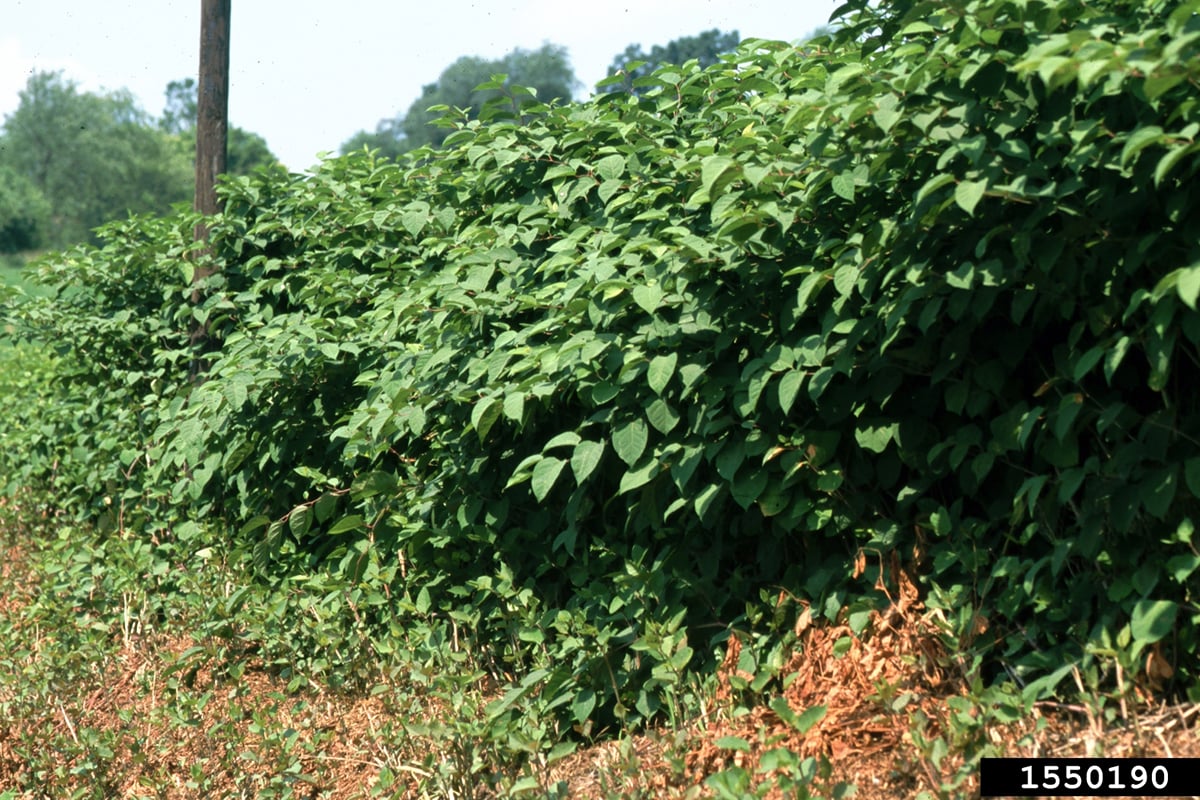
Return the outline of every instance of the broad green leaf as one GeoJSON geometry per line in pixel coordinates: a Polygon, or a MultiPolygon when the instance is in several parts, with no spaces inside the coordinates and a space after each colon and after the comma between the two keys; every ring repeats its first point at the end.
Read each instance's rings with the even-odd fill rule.
{"type": "Polygon", "coordinates": [[[398,485],[397,476],[391,472],[383,470],[373,470],[361,474],[357,476],[351,486],[351,495],[357,499],[363,499],[394,492],[398,485]]]}
{"type": "Polygon", "coordinates": [[[624,156],[617,154],[613,154],[600,159],[596,166],[596,172],[606,181],[616,181],[621,177],[625,170],[626,164],[626,160],[624,156]]]}
{"type": "Polygon", "coordinates": [[[534,467],[531,479],[531,488],[536,499],[540,502],[548,495],[566,463],[565,460],[554,457],[544,457],[534,467]]]}
{"type": "Polygon", "coordinates": [[[754,468],[741,471],[736,475],[731,487],[731,493],[734,499],[743,509],[747,509],[757,501],[767,486],[769,478],[766,468],[754,468]]]}
{"type": "Polygon", "coordinates": [[[1141,599],[1134,605],[1131,618],[1131,631],[1134,641],[1143,644],[1154,643],[1164,638],[1173,630],[1179,606],[1174,601],[1141,599]]]}
{"type": "Polygon", "coordinates": [[[849,201],[853,202],[855,197],[855,183],[853,177],[850,173],[843,173],[834,177],[831,184],[833,191],[839,196],[849,201]]]}
{"type": "Polygon", "coordinates": [[[543,452],[559,447],[568,446],[575,447],[581,442],[581,438],[579,434],[573,431],[566,431],[555,436],[543,446],[543,452]]]}
{"type": "Polygon", "coordinates": [[[785,415],[790,413],[803,382],[806,373],[800,370],[790,370],[784,373],[777,385],[778,401],[781,409],[785,415]]]}
{"type": "Polygon", "coordinates": [[[714,199],[729,181],[736,177],[737,163],[730,157],[718,155],[713,155],[704,159],[701,164],[701,191],[710,201],[714,199]]]}
{"type": "Polygon", "coordinates": [[[600,461],[605,447],[604,442],[583,440],[576,445],[571,458],[571,467],[577,483],[582,484],[594,470],[600,461]]]}
{"type": "Polygon", "coordinates": [[[661,395],[674,373],[678,359],[677,353],[671,353],[667,355],[660,355],[653,358],[648,366],[647,379],[652,390],[657,394],[661,395]]]}
{"type": "Polygon", "coordinates": [[[637,467],[629,470],[622,475],[619,485],[618,494],[624,494],[639,488],[650,482],[661,470],[661,466],[654,458],[645,458],[637,467]]]}
{"type": "Polygon", "coordinates": [[[954,197],[956,204],[968,214],[973,216],[975,209],[984,195],[988,185],[986,180],[976,180],[972,181],[964,180],[957,184],[954,197]]]}
{"type": "Polygon", "coordinates": [[[1200,295],[1200,264],[1181,269],[1177,283],[1176,288],[1180,298],[1190,309],[1197,310],[1197,299],[1200,295]]]}
{"type": "Polygon", "coordinates": [[[575,693],[571,703],[571,707],[572,715],[576,723],[582,724],[590,718],[596,706],[597,700],[595,692],[591,689],[587,688],[583,688],[575,693]]]}
{"type": "Polygon", "coordinates": [[[710,513],[713,509],[717,498],[720,492],[720,487],[714,484],[710,484],[700,491],[693,502],[696,513],[702,521],[707,521],[710,513]]]}
{"type": "Polygon", "coordinates": [[[288,519],[288,527],[292,534],[298,539],[304,537],[311,525],[310,507],[307,505],[301,505],[294,508],[290,513],[288,519]]]}
{"type": "Polygon", "coordinates": [[[896,427],[894,423],[889,425],[869,425],[855,428],[855,438],[860,447],[875,453],[883,453],[895,434],[896,427]]]}
{"type": "Polygon", "coordinates": [[[1165,138],[1163,128],[1152,125],[1137,129],[1128,138],[1122,150],[1119,162],[1122,168],[1127,167],[1140,151],[1149,146],[1163,142],[1165,138]]]}
{"type": "Polygon", "coordinates": [[[651,425],[661,433],[667,434],[677,426],[680,420],[680,415],[667,402],[660,398],[656,398],[646,409],[646,416],[651,425]]]}
{"type": "Polygon", "coordinates": [[[1157,163],[1154,178],[1156,187],[1160,186],[1166,178],[1184,158],[1200,151],[1200,142],[1179,144],[1168,151],[1157,163]]]}
{"type": "Polygon", "coordinates": [[[1082,380],[1091,370],[1105,355],[1105,347],[1098,345],[1091,348],[1081,355],[1075,363],[1073,371],[1073,379],[1077,382],[1082,380]]]}
{"type": "Polygon", "coordinates": [[[414,238],[419,235],[427,223],[429,218],[429,214],[428,210],[412,210],[404,213],[401,218],[401,222],[403,226],[414,238]]]}
{"type": "Polygon", "coordinates": [[[661,306],[664,294],[661,288],[657,283],[652,283],[648,284],[639,284],[632,289],[632,295],[634,300],[642,309],[648,313],[653,313],[661,306]]]}
{"type": "MultiPolygon", "coordinates": [[[[254,531],[267,526],[272,522],[271,518],[266,515],[259,515],[246,522],[239,530],[238,537],[244,537],[248,534],[254,531]]],[[[1200,463],[1200,458],[1196,460],[1200,463]]]]}
{"type": "Polygon", "coordinates": [[[1104,372],[1107,384],[1111,385],[1113,375],[1123,361],[1128,351],[1132,340],[1127,335],[1122,335],[1112,347],[1105,354],[1104,372]]]}
{"type": "Polygon", "coordinates": [[[525,400],[524,394],[520,392],[515,392],[505,396],[503,403],[503,413],[505,417],[519,424],[523,421],[524,416],[525,400]]]}
{"type": "Polygon", "coordinates": [[[486,438],[488,432],[501,415],[503,408],[501,401],[494,397],[485,397],[477,402],[472,409],[471,422],[481,442],[486,438]]]}
{"type": "Polygon", "coordinates": [[[630,467],[634,466],[644,451],[648,442],[648,427],[643,418],[635,418],[620,425],[613,430],[611,438],[614,449],[619,457],[630,467]]]}
{"type": "Polygon", "coordinates": [[[1200,455],[1187,459],[1184,463],[1185,481],[1188,488],[1194,498],[1200,499],[1200,455]]]}
{"type": "Polygon", "coordinates": [[[915,201],[918,205],[936,191],[950,184],[954,183],[954,178],[952,174],[943,173],[928,179],[917,193],[915,201]]]}
{"type": "Polygon", "coordinates": [[[364,520],[362,516],[358,514],[351,514],[339,520],[330,527],[326,532],[329,535],[337,535],[348,531],[360,529],[364,525],[364,520]]]}
{"type": "Polygon", "coordinates": [[[879,99],[877,109],[872,115],[876,123],[885,133],[889,132],[902,117],[902,113],[898,110],[899,99],[896,95],[888,94],[879,99]]]}

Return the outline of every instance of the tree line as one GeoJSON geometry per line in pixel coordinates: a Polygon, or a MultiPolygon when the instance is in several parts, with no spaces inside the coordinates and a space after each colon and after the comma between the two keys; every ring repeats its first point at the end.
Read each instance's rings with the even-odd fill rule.
{"type": "MultiPolygon", "coordinates": [[[[439,147],[453,128],[437,124],[447,110],[462,109],[468,118],[475,118],[486,103],[498,101],[509,104],[514,115],[535,104],[571,100],[581,84],[571,67],[566,48],[548,43],[535,50],[515,49],[498,60],[465,55],[447,67],[434,82],[423,86],[421,93],[402,114],[380,120],[374,131],[359,131],[339,148],[343,154],[365,149],[393,158],[422,146],[439,147]]],[[[679,37],[665,45],[655,45],[648,52],[639,44],[632,44],[614,57],[606,73],[611,77],[596,88],[600,92],[624,91],[638,94],[637,80],[665,64],[682,64],[695,58],[702,68],[716,63],[722,54],[732,52],[740,41],[738,31],[724,32],[714,29],[692,36],[679,37]]]]}
{"type": "MultiPolygon", "coordinates": [[[[87,93],[60,72],[37,72],[29,78],[16,110],[5,118],[0,135],[0,254],[64,246],[93,239],[94,228],[126,213],[163,213],[177,203],[190,202],[194,192],[196,85],[192,78],[170,82],[163,114],[156,118],[140,108],[130,91],[87,93]]],[[[261,136],[236,128],[230,128],[230,173],[244,173],[277,160],[261,136]]]]}
{"type": "MultiPolygon", "coordinates": [[[[193,198],[197,90],[194,78],[171,81],[166,88],[164,109],[157,118],[141,109],[129,91],[89,93],[57,71],[31,75],[16,110],[0,126],[0,254],[61,247],[94,239],[95,227],[129,213],[161,213],[193,198]]],[[[548,43],[535,50],[517,48],[497,60],[465,55],[444,69],[435,82],[426,85],[404,113],[379,121],[374,131],[360,131],[341,145],[341,153],[369,149],[391,158],[423,146],[439,147],[452,128],[439,121],[456,110],[473,119],[489,101],[508,104],[516,117],[538,103],[569,101],[582,85],[574,73],[565,47],[548,43]]],[[[714,29],[646,49],[632,44],[615,56],[597,91],[639,93],[638,80],[664,64],[682,64],[694,59],[703,67],[714,64],[740,42],[738,33],[714,29]]],[[[229,127],[229,174],[248,174],[259,166],[278,163],[263,137],[234,126],[229,127]]]]}

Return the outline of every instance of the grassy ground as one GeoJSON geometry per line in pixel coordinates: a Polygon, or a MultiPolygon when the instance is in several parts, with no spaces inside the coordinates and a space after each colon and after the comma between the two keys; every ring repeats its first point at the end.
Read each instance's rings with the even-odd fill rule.
{"type": "Polygon", "coordinates": [[[1143,689],[1074,706],[1024,706],[972,690],[938,642],[935,619],[923,610],[910,583],[861,638],[838,626],[805,626],[775,688],[753,693],[754,666],[734,644],[717,674],[706,678],[706,702],[674,730],[658,730],[561,749],[552,763],[543,747],[531,752],[515,729],[496,727],[488,709],[501,690],[483,674],[430,675],[418,665],[382,668],[356,692],[344,692],[266,664],[261,652],[271,644],[248,636],[231,608],[251,588],[218,564],[176,565],[159,563],[147,545],[117,536],[99,537],[9,499],[3,501],[0,555],[0,798],[196,798],[739,797],[977,797],[975,761],[980,755],[1199,755],[1196,707],[1164,707],[1143,689]]]}

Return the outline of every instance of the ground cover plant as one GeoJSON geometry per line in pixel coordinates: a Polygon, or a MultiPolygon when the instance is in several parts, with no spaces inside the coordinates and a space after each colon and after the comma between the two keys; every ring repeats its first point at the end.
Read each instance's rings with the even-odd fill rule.
{"type": "MultiPolygon", "coordinates": [[[[846,627],[847,637],[882,633],[879,615],[913,590],[945,639],[944,657],[973,690],[1024,711],[1060,690],[1127,701],[1139,691],[1198,699],[1195,523],[1200,485],[1196,375],[1200,244],[1195,240],[1200,4],[990,0],[948,3],[850,3],[836,35],[802,46],[751,40],[717,66],[664,68],[623,92],[557,108],[496,101],[476,120],[449,118],[444,150],[422,149],[395,163],[363,153],[326,161],[312,176],[270,171],[228,182],[207,251],[192,245],[193,215],[134,219],[107,227],[103,243],[45,260],[38,277],[51,296],[7,305],[5,325],[27,346],[55,353],[2,403],[14,410],[0,462],[8,488],[117,540],[139,541],[159,569],[154,594],[183,592],[189,571],[250,572],[255,580],[209,605],[212,641],[251,642],[264,668],[299,690],[313,677],[338,688],[367,687],[393,667],[492,681],[503,689],[480,713],[506,753],[558,760],[582,742],[656,724],[681,725],[705,703],[722,657],[737,649],[736,692],[774,698],[773,713],[812,728],[820,714],[785,703],[788,662],[809,623],[846,627]],[[209,259],[216,269],[198,306],[190,303],[192,270],[209,259]]],[[[238,660],[229,643],[191,653],[196,665],[238,660]]]]}

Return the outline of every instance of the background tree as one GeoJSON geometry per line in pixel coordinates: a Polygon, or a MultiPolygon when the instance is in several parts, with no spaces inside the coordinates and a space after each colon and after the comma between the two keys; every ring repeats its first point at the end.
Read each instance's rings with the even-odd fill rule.
{"type": "Polygon", "coordinates": [[[733,51],[741,41],[737,30],[725,33],[716,28],[696,35],[678,38],[665,45],[654,45],[649,52],[644,51],[640,44],[631,44],[620,54],[615,56],[608,70],[609,76],[623,74],[624,82],[608,84],[599,89],[603,92],[623,91],[636,94],[638,90],[633,85],[637,79],[651,74],[660,67],[667,64],[680,65],[693,59],[697,59],[701,67],[707,67],[718,62],[721,55],[733,51]],[[628,68],[633,62],[644,62],[639,66],[628,68]]]}
{"type": "MultiPolygon", "coordinates": [[[[169,82],[165,91],[166,101],[158,126],[164,131],[179,137],[190,159],[195,159],[195,133],[198,105],[196,80],[190,77],[169,82]]],[[[270,150],[264,138],[257,134],[231,125],[228,130],[227,147],[227,173],[233,175],[247,175],[259,167],[272,165],[278,163],[278,159],[270,150]]]]}
{"type": "Polygon", "coordinates": [[[391,156],[425,145],[440,146],[451,130],[434,124],[445,112],[428,110],[435,106],[468,109],[470,118],[476,117],[487,101],[506,96],[511,96],[515,112],[535,102],[569,101],[580,84],[570,64],[566,48],[548,43],[536,50],[516,49],[499,59],[491,60],[475,56],[463,56],[447,67],[435,83],[427,84],[405,114],[379,123],[374,133],[364,131],[356,134],[340,147],[343,153],[361,149],[365,146],[391,156]],[[476,89],[498,74],[506,75],[502,88],[476,89]],[[534,90],[536,97],[511,94],[512,86],[522,86],[534,90]]]}
{"type": "Polygon", "coordinates": [[[173,203],[189,199],[191,179],[186,158],[182,157],[177,141],[157,128],[126,91],[102,94],[85,93],[58,72],[40,72],[30,76],[17,109],[6,117],[0,142],[0,164],[32,185],[49,206],[43,244],[51,247],[91,239],[93,228],[130,212],[166,212],[173,203]]]}
{"type": "Polygon", "coordinates": [[[49,223],[50,207],[41,192],[25,177],[7,166],[0,165],[0,254],[8,254],[36,249],[41,246],[49,223]]]}

